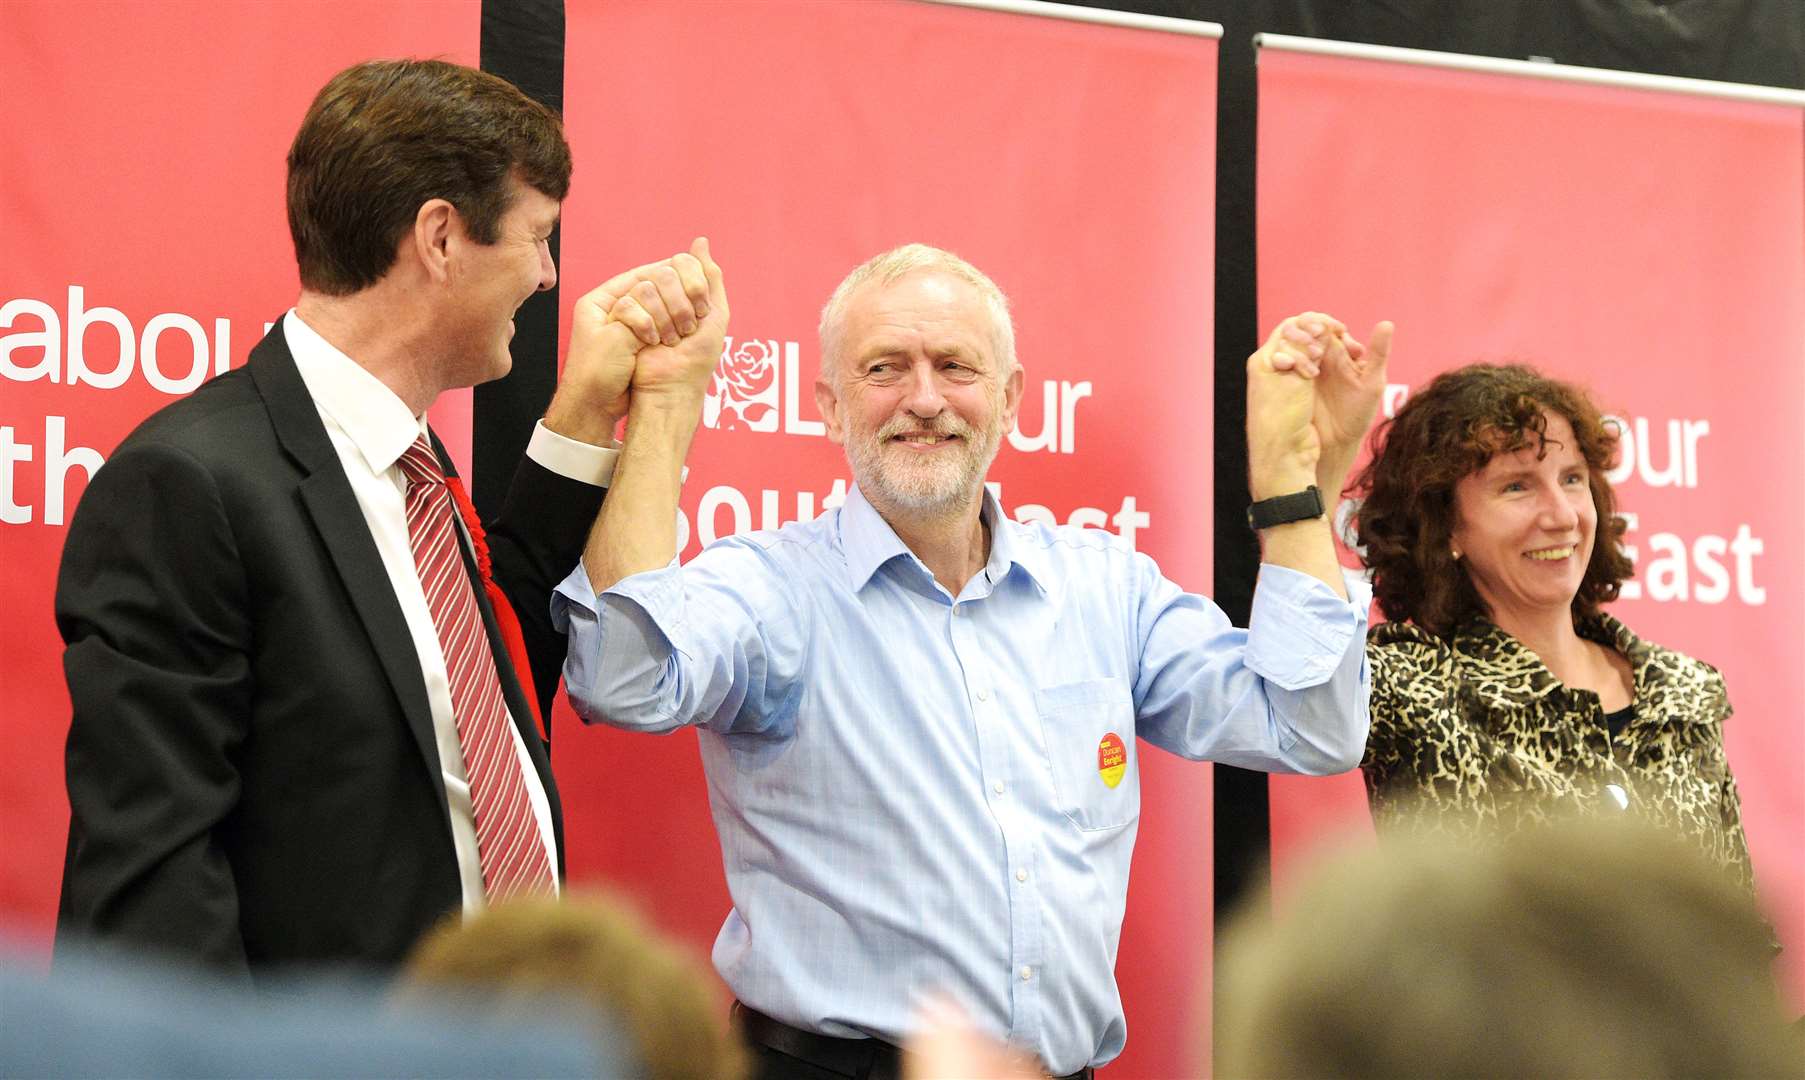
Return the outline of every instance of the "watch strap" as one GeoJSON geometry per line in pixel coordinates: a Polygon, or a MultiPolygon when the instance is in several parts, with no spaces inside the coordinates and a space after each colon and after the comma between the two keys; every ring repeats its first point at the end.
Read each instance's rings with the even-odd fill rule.
{"type": "Polygon", "coordinates": [[[1314,484],[1301,491],[1257,501],[1248,506],[1247,515],[1249,527],[1257,531],[1288,523],[1321,517],[1324,513],[1324,507],[1319,490],[1314,484]]]}

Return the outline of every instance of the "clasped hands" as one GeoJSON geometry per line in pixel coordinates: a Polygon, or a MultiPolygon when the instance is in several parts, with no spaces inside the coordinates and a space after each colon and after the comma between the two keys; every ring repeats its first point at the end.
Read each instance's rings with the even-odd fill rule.
{"type": "MultiPolygon", "coordinates": [[[[686,252],[618,274],[577,300],[564,381],[577,383],[584,399],[611,431],[636,400],[656,402],[699,415],[702,394],[719,360],[730,315],[723,278],[705,238],[697,238],[686,252]]],[[[1282,321],[1247,364],[1247,431],[1251,494],[1257,501],[1316,484],[1328,503],[1339,495],[1382,397],[1393,331],[1391,322],[1379,322],[1363,344],[1337,318],[1318,312],[1305,312],[1282,321]]]]}
{"type": "Polygon", "coordinates": [[[698,237],[686,252],[618,274],[582,296],[576,303],[564,380],[579,384],[584,400],[606,420],[610,432],[636,400],[660,400],[699,413],[702,394],[719,360],[730,313],[721,268],[712,260],[707,239],[698,237]]]}
{"type": "Polygon", "coordinates": [[[1381,400],[1394,327],[1390,322],[1378,322],[1364,344],[1351,336],[1341,321],[1320,312],[1307,312],[1285,319],[1247,362],[1247,429],[1250,493],[1255,500],[1284,495],[1315,483],[1329,507],[1338,498],[1381,400]]]}

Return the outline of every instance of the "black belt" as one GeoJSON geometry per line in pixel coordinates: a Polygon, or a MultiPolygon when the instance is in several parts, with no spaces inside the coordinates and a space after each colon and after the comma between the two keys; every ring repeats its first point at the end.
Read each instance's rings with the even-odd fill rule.
{"type": "MultiPolygon", "coordinates": [[[[898,1080],[901,1075],[902,1052],[897,1046],[876,1038],[840,1038],[808,1032],[767,1016],[736,1001],[732,1013],[748,1041],[815,1066],[860,1080],[898,1080]]],[[[1088,1067],[1054,1080],[1093,1080],[1094,1070],[1088,1067]]]]}

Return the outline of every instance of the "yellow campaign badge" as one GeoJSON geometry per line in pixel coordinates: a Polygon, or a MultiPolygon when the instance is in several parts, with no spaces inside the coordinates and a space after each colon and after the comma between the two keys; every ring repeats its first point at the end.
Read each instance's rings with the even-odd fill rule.
{"type": "Polygon", "coordinates": [[[1109,732],[1101,739],[1098,750],[1098,769],[1100,777],[1106,786],[1113,789],[1119,785],[1126,770],[1126,748],[1120,736],[1113,732],[1109,732]]]}

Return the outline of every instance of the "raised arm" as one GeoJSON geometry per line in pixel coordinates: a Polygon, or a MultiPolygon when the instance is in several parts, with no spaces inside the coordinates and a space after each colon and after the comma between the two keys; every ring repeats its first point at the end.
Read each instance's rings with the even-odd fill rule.
{"type": "MultiPolygon", "coordinates": [[[[675,344],[650,345],[639,352],[631,376],[627,431],[610,492],[585,551],[583,563],[595,593],[601,593],[625,577],[665,565],[675,552],[679,485],[683,463],[700,420],[704,389],[718,362],[730,313],[722,274],[703,238],[696,241],[691,253],[702,269],[708,289],[705,317],[675,344]]],[[[617,320],[632,317],[617,307],[609,316],[617,320]]]]}
{"type": "Polygon", "coordinates": [[[1343,324],[1329,316],[1312,312],[1285,319],[1247,363],[1247,429],[1250,493],[1255,502],[1298,492],[1315,484],[1326,511],[1317,517],[1270,526],[1261,531],[1262,561],[1311,575],[1346,597],[1331,533],[1331,514],[1382,395],[1392,333],[1391,323],[1379,323],[1368,346],[1347,337],[1343,324]]]}
{"type": "MultiPolygon", "coordinates": [[[[627,390],[627,427],[609,493],[578,568],[559,586],[552,617],[569,631],[571,645],[564,672],[572,703],[582,719],[641,731],[664,731],[701,723],[719,731],[768,731],[794,711],[789,687],[808,637],[785,578],[758,545],[723,543],[683,568],[670,565],[675,550],[679,487],[684,461],[700,420],[704,389],[718,362],[730,313],[723,279],[704,238],[690,249],[707,287],[705,314],[673,346],[662,339],[638,352],[627,390]]],[[[634,323],[638,316],[624,300],[608,312],[608,323],[634,323]]]]}
{"type": "Polygon", "coordinates": [[[673,343],[696,331],[708,312],[708,286],[700,261],[688,252],[617,274],[581,297],[575,305],[570,345],[562,377],[541,426],[563,439],[542,443],[538,432],[516,472],[500,514],[488,526],[495,581],[506,594],[520,625],[542,714],[548,715],[566,653],[567,637],[551,616],[551,591],[580,557],[601,506],[608,465],[614,460],[614,433],[627,409],[629,386],[638,351],[650,345],[673,343]]]}

